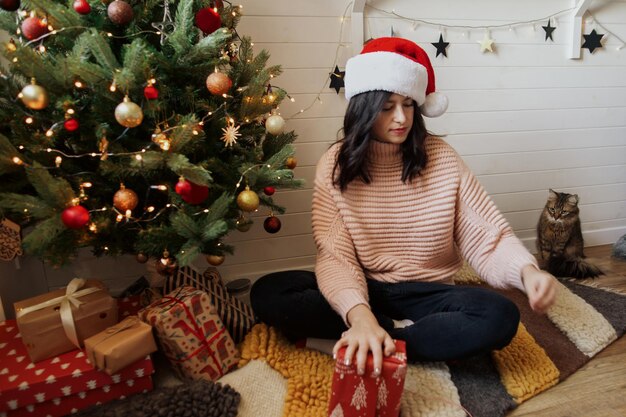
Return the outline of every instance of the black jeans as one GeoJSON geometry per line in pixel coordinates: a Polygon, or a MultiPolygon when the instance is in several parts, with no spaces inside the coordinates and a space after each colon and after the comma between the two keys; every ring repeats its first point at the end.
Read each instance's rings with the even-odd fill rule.
{"type": "MultiPolygon", "coordinates": [[[[513,302],[493,291],[486,289],[425,282],[384,283],[368,279],[369,300],[371,308],[379,323],[393,338],[406,341],[408,360],[436,361],[458,359],[502,348],[509,344],[517,330],[520,316],[519,311],[513,302]],[[414,324],[402,328],[394,328],[393,320],[410,319],[414,324]]],[[[260,320],[279,329],[291,340],[309,337],[331,339],[338,339],[347,328],[339,315],[334,311],[318,289],[314,273],[309,271],[285,271],[269,274],[259,279],[253,286],[251,292],[252,307],[260,320]]]]}

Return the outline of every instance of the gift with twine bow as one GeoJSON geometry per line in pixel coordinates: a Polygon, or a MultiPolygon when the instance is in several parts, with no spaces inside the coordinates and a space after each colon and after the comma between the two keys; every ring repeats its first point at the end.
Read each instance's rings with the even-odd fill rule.
{"type": "Polygon", "coordinates": [[[117,323],[117,303],[108,293],[100,281],[74,278],[65,289],[56,290],[21,301],[15,303],[16,319],[23,341],[27,349],[30,358],[34,363],[81,347],[85,339],[117,323]]]}
{"type": "Polygon", "coordinates": [[[152,333],[152,327],[142,321],[136,316],[130,316],[119,323],[85,340],[84,344],[88,359],[93,366],[111,375],[152,353],[156,351],[157,349],[152,333]]]}

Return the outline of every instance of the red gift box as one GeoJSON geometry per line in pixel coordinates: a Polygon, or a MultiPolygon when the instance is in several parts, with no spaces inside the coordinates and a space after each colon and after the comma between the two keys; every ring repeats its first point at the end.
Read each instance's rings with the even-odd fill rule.
{"type": "MultiPolygon", "coordinates": [[[[23,408],[27,406],[53,401],[76,395],[77,393],[86,392],[86,399],[91,397],[91,391],[122,383],[129,380],[137,380],[150,377],[154,371],[153,365],[149,356],[123,369],[118,373],[111,376],[95,369],[88,361],[83,351],[75,350],[39,362],[35,364],[30,361],[18,330],[15,320],[8,320],[0,323],[0,413],[23,408]]],[[[92,399],[89,405],[101,400],[92,399]]]]}
{"type": "Polygon", "coordinates": [[[338,351],[333,377],[328,413],[330,417],[340,416],[345,417],[398,417],[400,409],[400,402],[403,390],[407,366],[405,342],[400,340],[395,340],[396,351],[392,356],[384,358],[380,377],[373,377],[373,357],[370,351],[367,359],[365,375],[361,376],[357,374],[355,362],[346,366],[344,360],[345,352],[345,347],[338,351]]]}

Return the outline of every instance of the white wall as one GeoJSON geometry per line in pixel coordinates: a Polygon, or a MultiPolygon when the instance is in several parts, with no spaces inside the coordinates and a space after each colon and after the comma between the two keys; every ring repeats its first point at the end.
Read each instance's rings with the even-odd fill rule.
{"type": "MultiPolygon", "coordinates": [[[[481,0],[470,2],[462,0],[432,1],[368,0],[365,10],[365,38],[389,35],[392,24],[396,35],[414,40],[427,51],[435,68],[438,89],[448,95],[451,107],[443,117],[426,121],[429,130],[446,136],[446,140],[458,150],[503,212],[520,238],[534,251],[535,227],[549,188],[579,194],[584,235],[588,246],[613,243],[626,232],[626,48],[616,51],[621,42],[607,35],[603,48],[591,54],[584,48],[579,61],[566,58],[570,40],[571,18],[566,14],[552,21],[554,42],[544,42],[543,17],[573,7],[575,2],[568,0],[543,1],[481,0]],[[491,31],[497,53],[481,55],[478,41],[483,38],[484,30],[447,29],[443,36],[450,44],[447,58],[435,57],[435,48],[429,44],[438,40],[440,27],[420,24],[414,30],[412,21],[397,18],[393,19],[369,6],[417,19],[451,25],[482,26],[543,19],[535,26],[528,24],[491,31]]],[[[239,34],[251,36],[257,50],[266,49],[271,53],[271,63],[282,65],[284,72],[275,82],[295,97],[296,103],[284,102],[280,109],[285,119],[314,103],[310,109],[288,120],[287,126],[298,133],[296,174],[308,182],[303,190],[277,192],[277,199],[287,207],[282,230],[276,235],[266,234],[260,221],[247,233],[234,232],[228,240],[236,245],[236,253],[219,268],[226,277],[257,276],[266,271],[294,268],[309,268],[313,265],[315,250],[311,236],[310,215],[311,188],[315,163],[336,136],[346,104],[345,98],[328,87],[328,75],[334,67],[343,13],[349,1],[325,0],[276,0],[269,2],[243,0],[244,15],[238,28],[239,34]],[[320,91],[322,104],[314,100],[320,91]]],[[[626,40],[626,1],[596,1],[591,4],[590,11],[605,28],[626,40]]],[[[341,70],[352,53],[350,42],[351,26],[349,11],[341,39],[349,47],[339,47],[337,62],[341,70]]],[[[588,19],[583,34],[595,27],[600,34],[606,32],[588,19]]]]}

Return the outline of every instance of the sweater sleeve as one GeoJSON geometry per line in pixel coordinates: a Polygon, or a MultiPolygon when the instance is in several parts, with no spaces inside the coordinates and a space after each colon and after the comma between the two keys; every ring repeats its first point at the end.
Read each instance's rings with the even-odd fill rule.
{"type": "Polygon", "coordinates": [[[313,234],[317,249],[317,253],[315,273],[320,290],[332,307],[343,319],[348,326],[346,314],[359,303],[369,306],[367,286],[362,268],[357,258],[353,242],[331,193],[332,185],[332,166],[329,155],[333,152],[327,152],[318,163],[316,174],[312,206],[312,220],[313,234]]]}
{"type": "Polygon", "coordinates": [[[521,278],[521,269],[530,264],[537,266],[536,260],[515,235],[511,227],[476,178],[457,154],[458,163],[460,168],[460,183],[457,195],[457,206],[455,224],[455,241],[463,256],[485,281],[494,287],[503,288],[513,287],[525,291],[521,278]]]}

